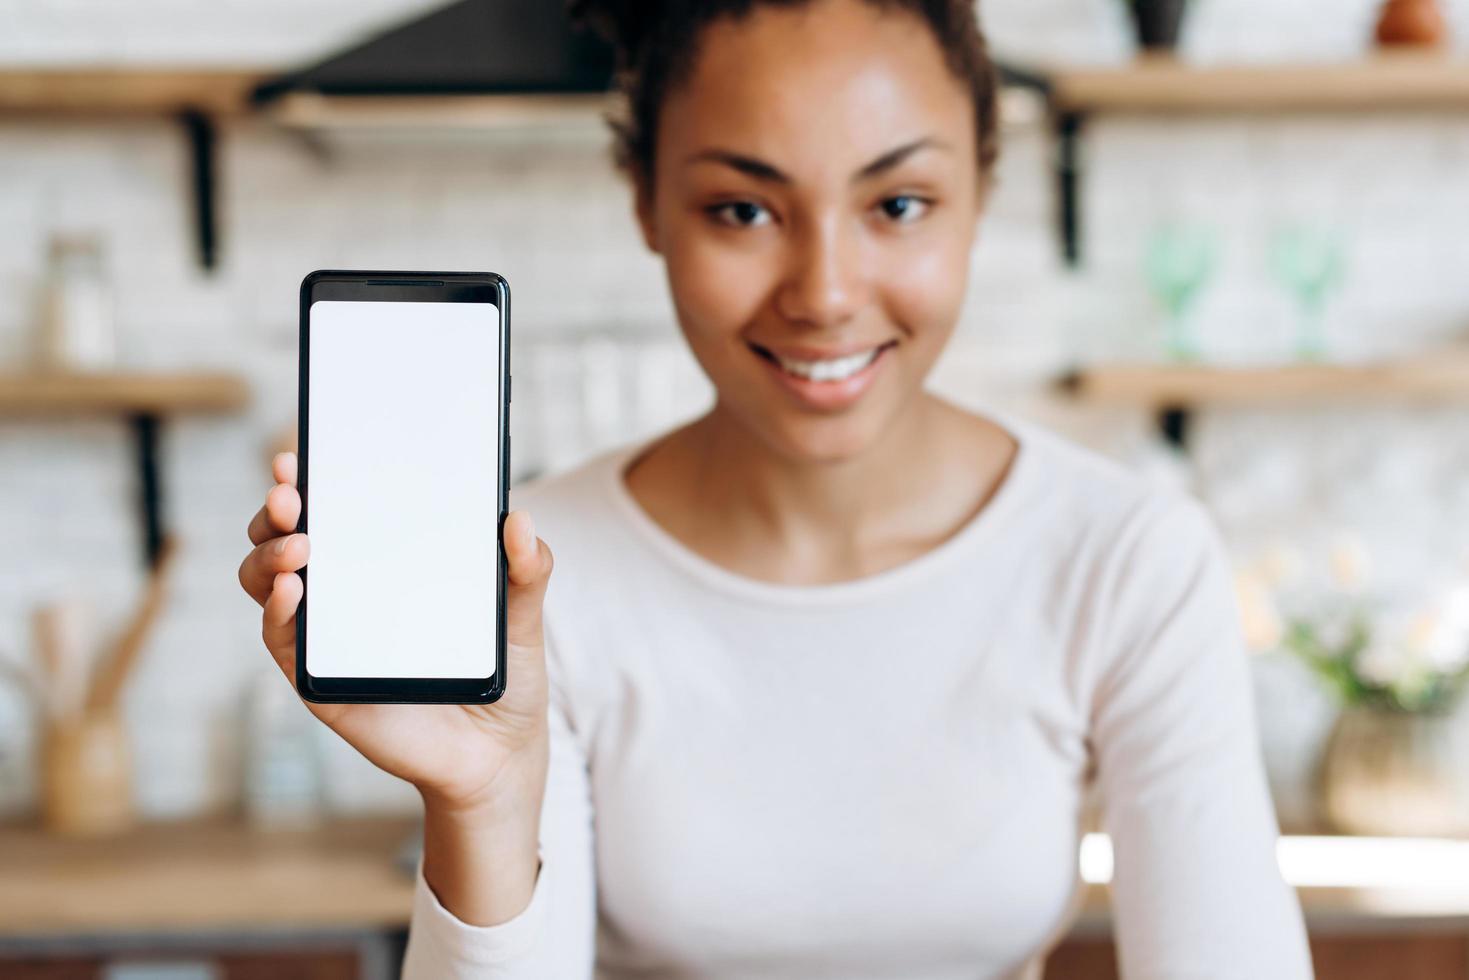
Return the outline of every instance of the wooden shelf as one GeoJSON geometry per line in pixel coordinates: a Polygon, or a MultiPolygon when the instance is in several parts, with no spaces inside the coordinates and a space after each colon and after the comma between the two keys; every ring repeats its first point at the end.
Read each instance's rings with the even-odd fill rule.
{"type": "Polygon", "coordinates": [[[222,70],[189,69],[169,70],[100,69],[96,70],[53,69],[19,70],[0,70],[0,114],[67,115],[101,114],[110,115],[173,115],[189,109],[217,116],[242,114],[250,109],[248,98],[252,89],[270,76],[266,71],[244,69],[222,70]]]}
{"type": "Polygon", "coordinates": [[[1105,365],[1078,370],[1059,380],[1059,389],[1080,400],[1100,404],[1127,405],[1159,409],[1181,409],[1209,405],[1241,406],[1375,401],[1469,401],[1469,354],[1454,352],[1437,357],[1359,365],[1335,364],[1310,364],[1258,367],[1235,367],[1137,364],[1105,365]]]}
{"type": "Polygon", "coordinates": [[[169,415],[185,412],[227,412],[241,409],[248,401],[248,387],[241,377],[223,373],[169,374],[38,374],[0,375],[0,415],[86,413],[169,415]]]}
{"type": "Polygon", "coordinates": [[[1469,110],[1469,59],[1417,54],[1382,54],[1358,62],[1309,65],[1196,66],[1168,57],[1146,57],[1123,67],[1090,69],[1064,68],[1040,72],[1050,85],[1052,103],[1059,111],[1080,113],[1113,112],[1330,111],[1413,109],[1469,110]]]}
{"type": "Polygon", "coordinates": [[[397,851],[416,829],[416,821],[399,818],[335,819],[317,830],[262,832],[235,821],[209,820],[148,824],[115,839],[75,840],[53,837],[31,827],[0,828],[0,863],[7,871],[0,879],[0,937],[54,934],[93,934],[137,930],[176,931],[186,929],[294,929],[330,927],[406,927],[410,911],[413,879],[396,864],[397,851]]]}
{"type": "Polygon", "coordinates": [[[254,87],[271,76],[269,72],[246,69],[56,69],[0,70],[0,118],[93,118],[172,119],[181,123],[190,146],[191,187],[198,257],[204,269],[213,269],[216,263],[216,122],[222,117],[240,116],[254,110],[249,99],[254,87]]]}
{"type": "Polygon", "coordinates": [[[377,129],[460,130],[464,131],[573,126],[600,126],[603,114],[614,105],[609,95],[442,95],[420,96],[328,96],[311,93],[290,93],[277,99],[263,110],[267,118],[288,128],[310,130],[360,130],[377,129]]]}
{"type": "Polygon", "coordinates": [[[161,472],[158,462],[159,431],[164,417],[185,412],[226,412],[241,409],[248,401],[248,389],[244,379],[228,373],[104,374],[31,373],[0,375],[0,416],[35,416],[89,414],[107,414],[127,417],[133,431],[136,447],[144,556],[150,567],[159,561],[165,536],[163,513],[161,472]]]}
{"type": "Polygon", "coordinates": [[[1056,140],[1053,167],[1057,186],[1059,238],[1066,263],[1074,267],[1082,264],[1082,192],[1084,164],[1083,134],[1088,118],[1102,113],[1177,114],[1292,112],[1469,111],[1469,60],[1441,54],[1380,53],[1348,63],[1200,66],[1164,56],[1148,55],[1124,66],[1089,68],[1060,65],[1035,67],[1007,65],[1001,67],[1009,84],[1032,90],[1045,98],[1056,140]]]}

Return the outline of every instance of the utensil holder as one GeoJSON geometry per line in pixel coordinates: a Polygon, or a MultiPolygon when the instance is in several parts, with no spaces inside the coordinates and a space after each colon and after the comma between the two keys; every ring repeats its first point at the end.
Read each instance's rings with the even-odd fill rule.
{"type": "Polygon", "coordinates": [[[104,836],[124,831],[134,824],[134,812],[131,788],[131,759],[125,730],[119,713],[114,710],[91,712],[77,719],[48,721],[43,729],[41,741],[42,822],[47,831],[68,836],[104,836]]]}

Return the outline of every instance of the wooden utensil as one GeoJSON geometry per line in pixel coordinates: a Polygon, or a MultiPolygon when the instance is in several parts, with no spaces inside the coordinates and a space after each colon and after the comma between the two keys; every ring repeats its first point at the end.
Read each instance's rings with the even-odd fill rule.
{"type": "Polygon", "coordinates": [[[98,836],[119,833],[132,825],[134,818],[129,744],[119,705],[121,692],[158,617],[177,550],[176,539],[169,535],[164,540],[137,611],[113,644],[99,657],[89,685],[64,679],[70,661],[82,660],[71,648],[78,647],[77,619],[67,619],[57,606],[41,610],[37,617],[37,652],[53,707],[45,716],[40,743],[41,765],[41,796],[43,823],[51,832],[72,836],[98,836]]]}
{"type": "Polygon", "coordinates": [[[176,539],[170,534],[164,538],[157,561],[150,571],[145,595],[129,625],[99,661],[86,697],[85,714],[89,716],[97,712],[115,710],[124,684],[137,661],[144,643],[156,620],[166,597],[166,588],[177,550],[176,539]]]}
{"type": "Polygon", "coordinates": [[[93,637],[90,608],[85,600],[74,597],[42,605],[34,611],[32,622],[36,673],[34,679],[40,691],[44,716],[54,719],[75,719],[81,712],[88,677],[93,637]]]}

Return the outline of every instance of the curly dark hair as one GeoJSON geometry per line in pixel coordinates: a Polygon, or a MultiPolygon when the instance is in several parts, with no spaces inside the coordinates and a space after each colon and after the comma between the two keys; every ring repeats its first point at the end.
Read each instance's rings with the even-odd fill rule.
{"type": "MultiPolygon", "coordinates": [[[[614,156],[618,167],[638,181],[650,181],[654,172],[656,136],[660,110],[668,91],[686,79],[694,67],[700,35],[708,25],[723,18],[742,19],[758,6],[801,7],[812,0],[569,0],[569,10],[575,22],[595,29],[614,46],[616,54],[615,88],[624,101],[621,117],[608,119],[614,134],[614,156]]],[[[980,176],[988,179],[998,156],[997,77],[976,13],[974,0],[861,0],[877,9],[907,11],[919,17],[932,29],[952,74],[969,87],[973,98],[976,139],[980,176]]]]}

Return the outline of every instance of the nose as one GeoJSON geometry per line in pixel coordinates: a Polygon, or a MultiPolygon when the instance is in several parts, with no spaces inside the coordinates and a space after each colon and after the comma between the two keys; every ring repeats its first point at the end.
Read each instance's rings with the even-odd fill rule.
{"type": "Polygon", "coordinates": [[[816,328],[837,327],[852,319],[868,300],[869,286],[856,230],[848,228],[839,218],[834,217],[819,223],[812,223],[793,239],[788,255],[786,275],[777,296],[777,309],[784,318],[816,328]]]}

